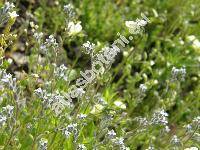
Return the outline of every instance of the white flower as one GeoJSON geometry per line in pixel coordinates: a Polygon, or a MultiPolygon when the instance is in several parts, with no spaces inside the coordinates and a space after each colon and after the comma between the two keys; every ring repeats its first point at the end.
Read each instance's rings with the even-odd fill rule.
{"type": "Polygon", "coordinates": [[[107,136],[108,134],[108,138],[113,139],[116,135],[115,131],[113,129],[109,131],[108,130],[107,136]]]}
{"type": "Polygon", "coordinates": [[[162,125],[166,126],[168,123],[168,117],[167,119],[168,115],[163,109],[159,110],[156,110],[154,113],[152,118],[151,119],[151,124],[162,125]]]}
{"type": "Polygon", "coordinates": [[[184,81],[186,74],[186,69],[184,65],[183,67],[182,67],[179,69],[178,69],[175,67],[172,68],[171,72],[173,80],[178,80],[179,78],[183,81],[184,81]]]}
{"type": "Polygon", "coordinates": [[[78,116],[77,117],[82,120],[83,119],[84,119],[88,116],[85,114],[78,114],[78,116]]]}
{"type": "Polygon", "coordinates": [[[200,41],[193,35],[188,36],[186,37],[187,41],[191,43],[193,48],[196,50],[200,50],[200,41]]]}
{"type": "Polygon", "coordinates": [[[126,109],[126,105],[120,101],[115,101],[114,103],[117,107],[122,109],[126,109]]]}
{"type": "Polygon", "coordinates": [[[77,132],[78,134],[78,128],[77,130],[78,124],[76,123],[72,124],[74,123],[70,124],[65,128],[64,127],[63,132],[66,138],[69,138],[72,133],[76,134],[77,132]]]}
{"type": "Polygon", "coordinates": [[[197,38],[193,35],[189,35],[191,36],[187,36],[186,39],[191,42],[195,40],[197,38]]]}
{"type": "Polygon", "coordinates": [[[198,150],[198,148],[196,147],[192,147],[184,149],[185,150],[198,150]]]}
{"type": "Polygon", "coordinates": [[[147,86],[144,84],[140,84],[139,88],[142,93],[145,93],[147,90],[147,86]]]}
{"type": "Polygon", "coordinates": [[[17,11],[12,11],[14,12],[8,12],[10,17],[13,19],[19,16],[16,12],[17,11]]]}
{"type": "Polygon", "coordinates": [[[179,144],[180,144],[180,142],[179,138],[175,135],[174,135],[171,140],[172,144],[176,145],[179,144]]]}
{"type": "Polygon", "coordinates": [[[148,22],[142,19],[137,19],[136,21],[139,26],[145,26],[147,23],[148,22]]]}
{"type": "Polygon", "coordinates": [[[165,130],[168,134],[170,131],[170,130],[169,126],[165,126],[165,130]]]}
{"type": "Polygon", "coordinates": [[[87,150],[86,146],[83,144],[78,144],[77,150],[87,150]]]}
{"type": "Polygon", "coordinates": [[[90,113],[92,114],[96,114],[100,113],[103,109],[104,107],[102,105],[98,104],[96,104],[93,108],[90,113]]]}
{"type": "Polygon", "coordinates": [[[200,41],[197,39],[196,38],[193,42],[192,47],[196,50],[200,50],[200,41]]]}
{"type": "Polygon", "coordinates": [[[81,22],[76,23],[76,24],[73,22],[69,22],[68,26],[69,34],[70,36],[75,35],[81,32],[82,30],[81,22]]]}

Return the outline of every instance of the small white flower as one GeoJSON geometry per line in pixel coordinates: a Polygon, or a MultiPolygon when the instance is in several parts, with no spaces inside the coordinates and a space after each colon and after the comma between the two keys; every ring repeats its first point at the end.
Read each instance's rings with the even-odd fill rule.
{"type": "Polygon", "coordinates": [[[19,16],[16,12],[17,11],[12,11],[14,12],[8,12],[10,17],[13,19],[19,16]]]}
{"type": "Polygon", "coordinates": [[[187,36],[186,39],[191,42],[195,40],[197,38],[193,35],[189,35],[191,36],[187,36]]]}
{"type": "Polygon", "coordinates": [[[12,64],[13,60],[14,59],[8,58],[8,60],[7,60],[9,64],[12,64]]]}
{"type": "Polygon", "coordinates": [[[87,150],[86,146],[83,144],[78,144],[77,150],[87,150]]]}
{"type": "Polygon", "coordinates": [[[71,36],[75,35],[81,32],[82,30],[81,22],[76,23],[76,24],[73,22],[69,22],[68,27],[70,37],[71,36]]]}
{"type": "Polygon", "coordinates": [[[117,107],[122,109],[126,109],[126,106],[123,102],[119,101],[115,101],[114,103],[117,107]]]}
{"type": "Polygon", "coordinates": [[[151,119],[151,124],[162,125],[166,126],[168,123],[168,117],[167,119],[168,115],[163,109],[159,110],[156,110],[154,113],[152,118],[151,119]]]}
{"type": "Polygon", "coordinates": [[[69,138],[72,133],[76,134],[78,131],[77,126],[78,128],[78,124],[76,123],[72,124],[74,123],[70,124],[65,128],[63,129],[63,133],[67,139],[68,138],[69,138]]]}
{"type": "Polygon", "coordinates": [[[139,26],[145,26],[147,23],[148,22],[142,19],[137,19],[136,21],[139,26]]]}
{"type": "Polygon", "coordinates": [[[165,126],[165,130],[168,134],[170,131],[170,130],[169,126],[165,126]]]}
{"type": "Polygon", "coordinates": [[[101,106],[103,105],[98,104],[94,105],[94,106],[90,113],[92,114],[96,114],[100,113],[103,109],[105,107],[101,106]]]}
{"type": "Polygon", "coordinates": [[[64,134],[67,139],[69,138],[72,133],[66,130],[64,130],[64,134]]]}
{"type": "Polygon", "coordinates": [[[192,47],[196,50],[200,50],[200,41],[197,39],[196,38],[193,42],[192,47]]]}
{"type": "Polygon", "coordinates": [[[113,129],[109,131],[108,132],[107,134],[109,139],[113,139],[116,135],[115,131],[113,129]]]}
{"type": "Polygon", "coordinates": [[[176,135],[174,135],[171,140],[172,144],[176,145],[180,144],[180,141],[176,135]]]}
{"type": "Polygon", "coordinates": [[[79,120],[80,118],[81,120],[86,118],[88,116],[85,114],[79,114],[78,116],[79,120]]]}
{"type": "Polygon", "coordinates": [[[145,93],[147,90],[147,86],[144,84],[140,84],[139,88],[142,93],[145,93]]]}
{"type": "Polygon", "coordinates": [[[196,147],[192,147],[184,149],[185,150],[198,150],[198,148],[196,147]]]}

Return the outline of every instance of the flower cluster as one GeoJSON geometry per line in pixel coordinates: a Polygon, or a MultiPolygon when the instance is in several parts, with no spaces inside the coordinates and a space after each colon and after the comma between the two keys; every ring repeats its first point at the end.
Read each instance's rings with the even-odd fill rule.
{"type": "Polygon", "coordinates": [[[16,18],[18,16],[15,10],[14,12],[13,9],[15,7],[13,3],[7,2],[6,2],[4,6],[2,6],[4,7],[0,9],[0,25],[1,25],[7,22],[9,18],[16,18]]]}
{"type": "Polygon", "coordinates": [[[72,4],[69,4],[64,6],[64,11],[67,15],[66,22],[66,26],[67,24],[66,30],[68,31],[68,35],[70,36],[74,36],[80,33],[82,30],[81,22],[76,19],[76,14],[74,8],[72,4]]]}
{"type": "Polygon", "coordinates": [[[39,88],[35,90],[35,94],[40,98],[43,100],[44,107],[49,108],[50,108],[55,111],[56,115],[59,115],[67,106],[67,108],[71,108],[73,106],[72,101],[67,101],[65,97],[61,93],[57,91],[53,93],[49,93],[45,90],[43,90],[40,88],[39,88]]]}
{"type": "Polygon", "coordinates": [[[156,110],[153,114],[152,118],[151,119],[151,124],[161,125],[166,126],[168,123],[168,118],[167,120],[168,114],[162,109],[160,110],[156,110]]]}
{"type": "Polygon", "coordinates": [[[41,52],[45,52],[43,53],[48,54],[48,51],[51,49],[53,49],[56,54],[57,52],[58,46],[58,42],[57,44],[56,40],[53,35],[50,35],[46,40],[40,47],[41,52]]]}
{"type": "Polygon", "coordinates": [[[68,71],[67,67],[63,64],[61,66],[57,67],[56,64],[52,64],[54,65],[54,74],[56,78],[62,79],[66,81],[68,80],[67,71],[68,71]]]}
{"type": "Polygon", "coordinates": [[[181,79],[179,80],[184,81],[185,80],[186,72],[186,68],[184,67],[182,67],[179,69],[175,67],[173,67],[171,71],[172,76],[172,80],[177,80],[181,79]]]}
{"type": "Polygon", "coordinates": [[[141,129],[143,130],[139,130],[140,132],[147,129],[145,128],[151,125],[158,125],[164,127],[165,131],[167,132],[171,131],[170,130],[168,126],[168,114],[163,110],[165,109],[159,109],[155,111],[150,119],[149,119],[145,117],[136,117],[135,120],[141,125],[139,126],[146,127],[141,129]]]}
{"type": "Polygon", "coordinates": [[[91,54],[93,57],[93,53],[95,46],[95,44],[94,44],[89,41],[87,41],[87,42],[83,44],[84,50],[85,48],[85,53],[87,54],[91,54]]]}
{"type": "Polygon", "coordinates": [[[75,139],[79,138],[78,137],[79,132],[78,129],[78,124],[76,123],[71,123],[73,124],[69,124],[66,128],[63,129],[63,134],[64,134],[66,138],[68,138],[73,134],[75,139]]]}
{"type": "Polygon", "coordinates": [[[6,114],[7,117],[10,118],[13,116],[14,106],[8,105],[4,107],[2,107],[3,111],[3,112],[1,113],[6,114]]]}
{"type": "Polygon", "coordinates": [[[147,89],[147,86],[143,84],[140,84],[139,88],[141,93],[146,93],[147,89]]]}
{"type": "Polygon", "coordinates": [[[64,11],[67,15],[69,20],[73,19],[74,18],[76,14],[74,8],[72,4],[69,4],[64,6],[64,11]]]}
{"type": "Polygon", "coordinates": [[[122,137],[116,137],[116,134],[114,130],[113,129],[107,132],[107,137],[110,141],[111,139],[111,141],[114,145],[119,146],[120,150],[129,150],[129,148],[125,146],[124,142],[124,138],[122,137]]]}
{"type": "Polygon", "coordinates": [[[6,70],[2,69],[0,69],[0,81],[1,85],[0,88],[2,89],[3,88],[2,85],[5,87],[7,87],[14,92],[18,91],[17,90],[17,85],[16,78],[13,78],[11,74],[9,72],[7,75],[6,70]]]}
{"type": "Polygon", "coordinates": [[[14,106],[6,105],[8,106],[2,107],[2,111],[0,113],[0,127],[3,127],[6,123],[7,119],[12,117],[13,116],[14,106]]]}

